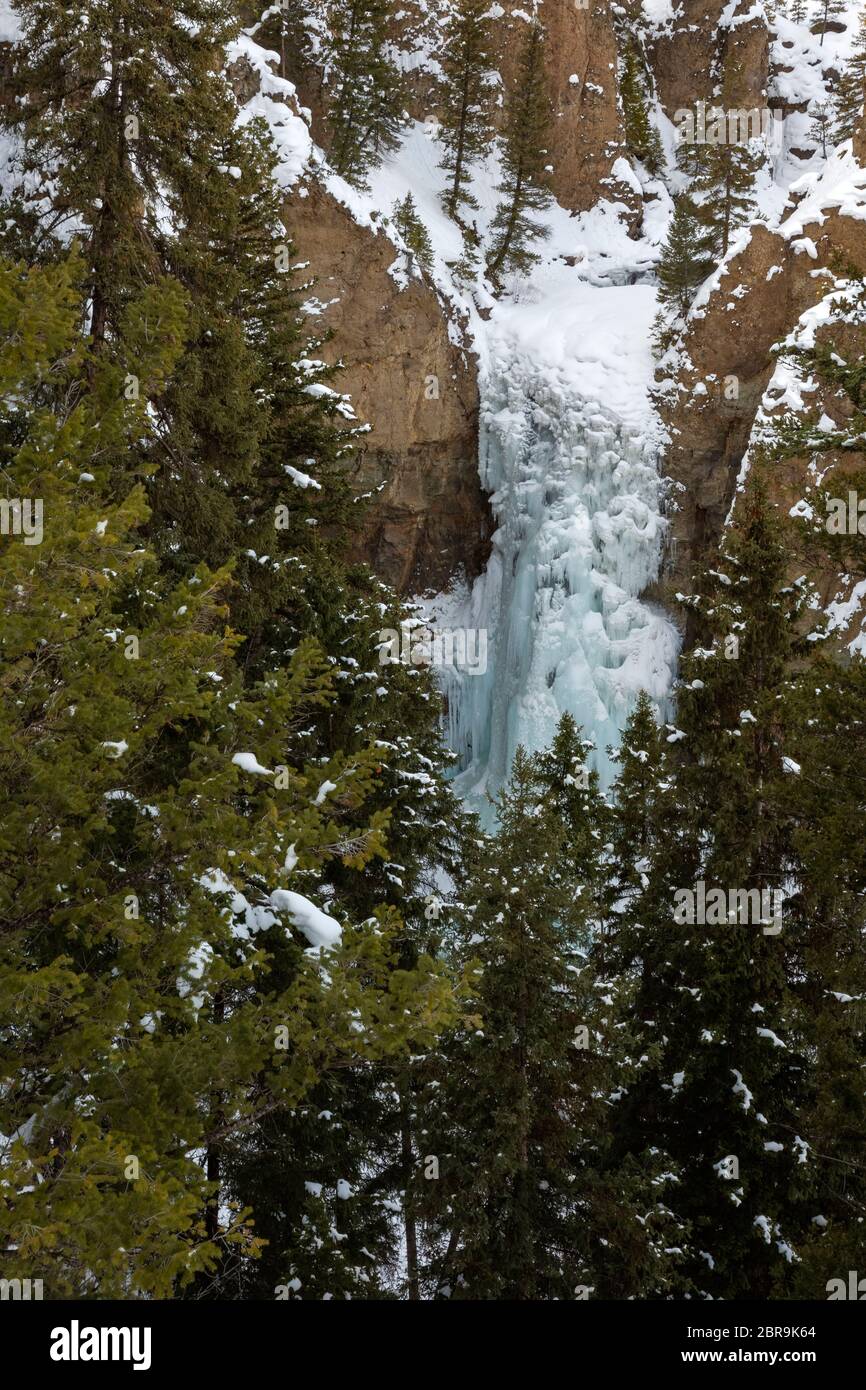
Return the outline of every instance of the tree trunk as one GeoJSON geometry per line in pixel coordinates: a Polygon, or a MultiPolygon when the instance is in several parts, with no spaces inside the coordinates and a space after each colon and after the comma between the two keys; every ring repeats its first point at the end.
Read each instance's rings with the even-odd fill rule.
{"type": "Polygon", "coordinates": [[[403,1207],[406,1248],[408,1297],[412,1301],[420,1301],[420,1292],[418,1262],[417,1228],[411,1205],[411,1186],[414,1173],[414,1162],[407,1080],[404,1078],[400,1085],[401,1103],[401,1152],[404,1192],[403,1207]]]}

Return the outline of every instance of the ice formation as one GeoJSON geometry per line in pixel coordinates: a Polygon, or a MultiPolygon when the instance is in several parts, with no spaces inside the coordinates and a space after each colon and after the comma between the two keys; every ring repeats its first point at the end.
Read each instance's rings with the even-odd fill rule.
{"type": "MultiPolygon", "coordinates": [[[[518,743],[533,751],[548,744],[562,712],[570,711],[596,746],[592,759],[606,786],[613,775],[606,747],[614,744],[641,688],[663,705],[670,687],[677,650],[677,634],[665,613],[639,597],[658,572],[664,524],[660,514],[656,443],[634,423],[625,422],[593,394],[582,394],[574,383],[573,360],[558,370],[519,343],[517,331],[494,345],[482,385],[480,468],[497,524],[488,569],[461,605],[460,619],[467,627],[488,630],[488,664],[483,676],[450,669],[442,673],[448,699],[447,735],[460,760],[459,787],[472,804],[481,805],[485,791],[495,792],[506,775],[518,743]]],[[[624,293],[595,289],[595,296],[624,293]]]]}

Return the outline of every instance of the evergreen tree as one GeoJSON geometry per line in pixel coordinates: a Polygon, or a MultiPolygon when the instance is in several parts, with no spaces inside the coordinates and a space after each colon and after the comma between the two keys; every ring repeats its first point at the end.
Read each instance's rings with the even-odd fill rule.
{"type": "Polygon", "coordinates": [[[600,791],[598,772],[589,765],[594,745],[583,737],[580,729],[571,715],[565,712],[560,720],[550,747],[536,757],[538,774],[545,788],[545,799],[558,816],[565,830],[564,856],[570,873],[578,888],[585,922],[597,930],[605,916],[606,902],[607,866],[604,861],[604,849],[610,824],[610,809],[600,791]]]}
{"type": "MultiPolygon", "coordinates": [[[[646,692],[642,692],[627,722],[619,747],[609,751],[619,770],[613,791],[610,833],[610,858],[611,862],[607,932],[616,938],[620,922],[634,927],[633,910],[640,911],[648,873],[660,843],[662,811],[668,774],[666,749],[661,737],[653,704],[646,692]]],[[[630,958],[620,962],[625,969],[634,963],[630,958]]]]}
{"type": "MultiPolygon", "coordinates": [[[[40,499],[45,531],[37,546],[13,534],[0,553],[2,679],[6,690],[0,744],[7,803],[0,858],[3,970],[2,1029],[3,1238],[12,1272],[43,1278],[54,1296],[164,1296],[259,1248],[247,1213],[220,1207],[221,1156],[231,1137],[274,1110],[296,1108],[330,1067],[367,1064],[454,1018],[442,970],[420,956],[414,969],[394,969],[399,918],[380,909],[374,930],[337,925],[306,894],[321,892],[321,863],[335,857],[360,868],[383,847],[387,811],[360,811],[375,778],[376,749],[291,766],[294,732],[335,695],[328,664],[313,642],[300,643],[289,666],[244,692],[234,660],[238,640],[225,625],[228,575],[202,567],[178,584],[165,584],[135,532],[146,515],[140,486],[117,503],[107,495],[108,455],[150,428],[143,402],[127,398],[119,368],[92,360],[74,330],[80,315],[75,263],[37,273],[4,265],[0,281],[2,419],[0,437],[5,484],[20,498],[40,499]],[[318,951],[329,945],[328,971],[319,970],[318,951]]],[[[128,304],[127,342],[139,344],[135,374],[157,395],[183,339],[183,297],[168,283],[128,304]]]]}
{"type": "Polygon", "coordinates": [[[809,138],[814,141],[817,148],[821,152],[822,158],[827,158],[828,150],[828,143],[831,133],[831,109],[829,103],[822,102],[815,105],[811,110],[811,119],[809,131],[809,138]]]}
{"type": "Polygon", "coordinates": [[[320,23],[317,23],[318,16],[304,0],[278,0],[277,4],[267,5],[255,30],[256,41],[266,48],[277,52],[280,58],[279,75],[296,83],[307,77],[314,64],[316,41],[320,41],[320,23]]]}
{"type": "Polygon", "coordinates": [[[516,84],[508,102],[502,152],[503,176],[497,191],[503,196],[491,225],[494,240],[487,262],[487,272],[495,284],[505,270],[526,270],[536,259],[529,246],[542,234],[542,229],[530,214],[546,207],[551,199],[546,184],[546,157],[545,142],[549,116],[545,82],[543,29],[536,20],[528,26],[516,84]]]}
{"type": "Polygon", "coordinates": [[[668,306],[681,318],[688,312],[695,290],[712,271],[714,263],[710,234],[703,225],[693,201],[686,195],[680,195],[674,206],[674,213],[659,265],[658,274],[659,283],[658,298],[662,305],[668,306]]]}
{"type": "Polygon", "coordinates": [[[847,61],[838,80],[834,97],[833,142],[839,143],[852,137],[864,107],[864,91],[866,87],[866,10],[861,9],[858,19],[857,33],[847,61]]]}
{"type": "MultiPolygon", "coordinates": [[[[269,1242],[261,1257],[248,1262],[235,1281],[247,1297],[268,1297],[275,1286],[299,1280],[296,1298],[315,1298],[340,1292],[369,1298],[395,1292],[401,1241],[405,1241],[409,1290],[413,1287],[414,1214],[410,1196],[416,1162],[417,1104],[415,1074],[423,1070],[430,1048],[422,1032],[416,1037],[408,1058],[391,1058],[381,1065],[346,1070],[324,1080],[301,1108],[266,1117],[261,1126],[247,1131],[226,1159],[230,1190],[240,1203],[261,1212],[256,1228],[269,1242]]],[[[439,886],[445,874],[456,883],[462,882],[462,847],[470,832],[468,819],[438,770],[445,762],[438,725],[438,705],[427,670],[397,661],[380,666],[371,661],[383,623],[396,627],[403,616],[384,586],[372,580],[368,596],[356,595],[350,622],[343,621],[341,641],[328,634],[329,645],[341,652],[338,704],[327,709],[327,725],[309,721],[311,751],[332,742],[350,749],[375,737],[379,762],[367,809],[389,814],[388,858],[368,863],[362,876],[333,861],[325,871],[333,900],[351,920],[366,921],[385,906],[399,912],[402,926],[394,960],[397,971],[417,970],[419,959],[441,957],[453,914],[439,886]]]]}
{"type": "Polygon", "coordinates": [[[839,22],[846,13],[846,8],[845,0],[819,0],[820,7],[817,21],[813,26],[813,32],[820,33],[820,44],[823,45],[825,35],[829,28],[844,28],[844,24],[839,22]]]}
{"type": "MultiPolygon", "coordinates": [[[[866,281],[860,276],[838,281],[826,300],[827,322],[812,343],[786,346],[780,352],[798,371],[811,373],[820,384],[824,393],[840,402],[839,421],[835,428],[827,428],[828,421],[823,411],[789,412],[774,419],[767,446],[774,458],[783,459],[802,454],[825,464],[836,462],[840,456],[858,456],[862,451],[866,420],[866,365],[862,356],[866,343],[866,281]]],[[[837,481],[824,466],[822,484],[818,490],[817,525],[823,544],[839,552],[839,558],[852,558],[844,553],[852,546],[858,547],[858,536],[834,535],[824,525],[828,515],[827,495],[832,493],[837,481]]]]}
{"type": "Polygon", "coordinates": [[[574,887],[558,861],[565,834],[540,804],[541,786],[530,759],[518,749],[509,782],[498,800],[499,834],[484,845],[471,891],[474,952],[484,964],[477,998],[484,1031],[458,1038],[443,1081],[442,1117],[434,1128],[432,1153],[438,1156],[440,1176],[430,1185],[442,1218],[444,1246],[430,1262],[437,1289],[473,1299],[574,1297],[580,1228],[569,1179],[577,1070],[582,1060],[573,1043],[579,1018],[567,967],[573,959],[574,887]]]}
{"type": "Polygon", "coordinates": [[[866,664],[857,659],[846,669],[826,660],[797,676],[787,703],[793,734],[790,756],[798,771],[789,775],[786,796],[796,828],[794,834],[797,891],[791,896],[788,913],[796,919],[802,946],[793,977],[799,1005],[799,1023],[809,1067],[807,1094],[796,1124],[802,1167],[802,1224],[806,1233],[799,1245],[793,1292],[801,1297],[826,1298],[831,1281],[861,1267],[866,1196],[862,1158],[866,1136],[866,1107],[863,1090],[865,973],[862,947],[866,880],[862,838],[850,832],[863,810],[863,759],[866,748],[866,664]]]}
{"type": "Polygon", "coordinates": [[[726,543],[724,554],[692,603],[699,623],[697,644],[684,660],[673,737],[684,752],[658,808],[663,834],[649,864],[646,886],[618,936],[623,958],[638,961],[640,978],[632,1017],[645,1061],[621,1112],[623,1145],[658,1143],[682,1169],[673,1207],[692,1232],[687,1271],[704,1296],[765,1298],[786,1286],[802,1229],[800,1152],[796,1140],[805,1065],[789,962],[801,950],[796,925],[782,913],[781,926],[759,894],[783,891],[792,867],[791,827],[784,796],[788,739],[782,701],[794,648],[793,604],[784,584],[785,552],[760,485],[755,484],[738,505],[738,526],[726,543]],[[707,896],[706,922],[683,910],[699,901],[700,884],[707,896]]]}
{"type": "Polygon", "coordinates": [[[483,0],[459,0],[446,30],[441,58],[442,78],[440,89],[440,138],[445,151],[440,165],[450,177],[443,195],[443,205],[450,218],[458,219],[462,207],[475,208],[477,204],[467,187],[470,166],[473,160],[485,153],[491,139],[490,118],[489,71],[491,67],[489,9],[483,0]]]}
{"type": "MultiPolygon", "coordinates": [[[[843,666],[827,657],[799,666],[784,696],[784,719],[789,731],[789,763],[782,796],[793,827],[789,899],[785,910],[798,948],[788,964],[804,1058],[803,1101],[796,1119],[796,1141],[800,1148],[798,1196],[802,1231],[792,1285],[795,1296],[826,1298],[830,1282],[858,1264],[866,1206],[861,1157],[863,1144],[863,962],[864,866],[861,840],[849,833],[863,799],[864,663],[857,655],[843,666]]],[[[774,421],[767,444],[774,461],[801,455],[812,461],[823,482],[808,494],[814,517],[800,521],[792,543],[812,563],[833,564],[852,578],[866,573],[866,540],[857,532],[827,533],[831,495],[840,492],[838,465],[861,454],[864,423],[864,293],[861,281],[839,282],[827,299],[828,319],[813,344],[789,349],[796,366],[818,384],[819,396],[839,404],[837,429],[819,428],[820,407],[774,421]]],[[[863,495],[866,471],[845,469],[843,498],[851,487],[863,495]]],[[[821,613],[809,636],[825,636],[821,613]]]]}
{"type": "Polygon", "coordinates": [[[55,232],[84,223],[89,232],[86,251],[90,269],[90,333],[98,346],[117,325],[131,289],[159,274],[157,199],[189,217],[205,218],[210,200],[202,196],[212,169],[213,142],[233,125],[233,101],[213,58],[232,34],[232,23],[224,9],[206,0],[185,0],[170,10],[155,0],[131,8],[120,0],[102,4],[87,0],[73,12],[51,0],[20,0],[17,9],[25,38],[16,46],[13,84],[18,100],[5,116],[20,128],[39,195],[47,191],[52,205],[48,229],[55,232]]]}
{"type": "Polygon", "coordinates": [[[388,50],[388,25],[391,14],[388,0],[335,0],[331,10],[331,45],[329,55],[330,86],[328,116],[331,133],[330,161],[336,172],[358,187],[365,188],[367,172],[382,155],[396,148],[404,116],[403,79],[388,50]]]}
{"type": "Polygon", "coordinates": [[[626,149],[629,155],[643,164],[649,173],[658,174],[664,169],[664,160],[659,135],[650,120],[648,110],[648,94],[645,74],[635,41],[628,39],[625,44],[619,80],[619,89],[623,110],[626,149]]]}
{"type": "MultiPolygon", "coordinates": [[[[188,292],[187,344],[164,391],[150,403],[155,430],[136,456],[119,451],[114,482],[122,493],[131,469],[148,478],[149,534],[164,569],[179,578],[201,559],[215,568],[234,561],[236,582],[230,594],[235,625],[246,634],[245,664],[252,675],[277,662],[318,619],[306,596],[312,571],[332,567],[334,542],[324,556],[320,530],[342,519],[348,485],[337,463],[347,441],[337,426],[344,403],[329,385],[317,344],[300,319],[292,265],[295,254],[282,229],[274,147],[258,122],[239,128],[234,100],[219,72],[221,43],[228,35],[227,20],[205,2],[184,12],[176,25],[158,6],[130,9],[120,0],[112,0],[70,37],[68,13],[43,0],[22,0],[27,41],[16,49],[16,82],[21,95],[17,116],[32,165],[65,170],[56,190],[46,220],[82,220],[91,230],[84,250],[92,269],[90,325],[95,350],[127,369],[124,302],[141,287],[170,273],[188,292]],[[84,97],[70,93],[63,58],[69,48],[82,73],[108,71],[117,90],[111,102],[97,76],[85,83],[84,97]],[[169,57],[153,82],[140,54],[164,49],[169,57]],[[110,227],[100,221],[110,205],[110,227]]],[[[143,389],[129,372],[129,390],[143,389]]]]}
{"type": "Polygon", "coordinates": [[[429,235],[418,214],[411,192],[407,192],[404,199],[395,203],[393,214],[394,226],[407,246],[415,262],[424,270],[429,271],[432,265],[433,250],[429,235]]]}
{"type": "Polygon", "coordinates": [[[481,1027],[459,1029],[445,1044],[443,1057],[431,1059],[420,1096],[428,1170],[416,1179],[416,1193],[424,1219],[424,1284],[429,1296],[476,1299],[629,1297],[651,1287],[669,1289],[677,1260],[670,1254],[682,1235],[660,1201],[661,1171],[635,1158],[615,1166],[608,1161],[610,1109],[616,1103],[628,1045],[617,1023],[616,984],[588,965],[589,924],[594,910],[586,884],[578,882],[579,865],[594,864],[598,855],[578,792],[595,791],[568,780],[587,749],[572,720],[558,730],[555,750],[535,760],[517,751],[510,780],[498,799],[499,833],[476,843],[473,869],[464,897],[472,936],[464,950],[483,966],[474,994],[481,1027]],[[570,854],[571,824],[586,831],[573,859],[570,854]]]}
{"type": "Polygon", "coordinates": [[[697,219],[704,231],[704,245],[710,249],[716,260],[721,259],[727,252],[733,235],[737,228],[747,223],[753,212],[755,200],[754,187],[755,175],[763,159],[759,150],[752,147],[754,142],[739,143],[725,141],[695,147],[698,171],[691,189],[691,195],[697,219]]]}

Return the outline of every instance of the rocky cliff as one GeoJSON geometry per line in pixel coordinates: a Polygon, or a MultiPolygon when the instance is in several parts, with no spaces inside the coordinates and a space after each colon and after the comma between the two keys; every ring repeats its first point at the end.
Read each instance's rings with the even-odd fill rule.
{"type": "MultiPolygon", "coordinates": [[[[756,225],[710,284],[700,311],[692,316],[682,346],[677,375],[664,394],[662,409],[671,435],[664,468],[672,486],[671,525],[665,594],[668,600],[715,548],[735,497],[737,481],[758,422],[778,414],[793,400],[783,373],[777,372],[778,350],[844,274],[866,268],[866,126],[857,129],[850,154],[837,155],[822,173],[795,187],[777,231],[756,225]]],[[[808,457],[794,457],[768,471],[770,495],[786,516],[810,489],[808,457]]],[[[810,555],[807,570],[824,604],[837,595],[840,577],[836,563],[818,547],[810,555]]],[[[851,412],[851,402],[812,383],[806,400],[810,414],[838,422],[851,412]]],[[[866,455],[855,450],[829,460],[830,471],[842,477],[863,468],[866,455]]],[[[830,313],[813,330],[815,341],[837,340],[838,330],[830,313]]],[[[864,338],[847,330],[852,355],[862,356],[864,338]]],[[[802,573],[803,557],[792,555],[792,569],[802,573]]]]}
{"type": "Polygon", "coordinates": [[[403,593],[442,589],[455,575],[477,576],[486,557],[489,528],[487,502],[478,477],[478,398],[475,362],[470,350],[451,341],[449,314],[430,283],[417,274],[403,281],[391,272],[400,255],[384,230],[362,226],[333,195],[311,180],[306,196],[288,199],[284,215],[287,229],[308,260],[322,325],[331,335],[323,355],[347,364],[340,376],[340,389],[350,395],[354,411],[370,431],[361,435],[350,466],[357,493],[370,499],[354,551],[403,593]]]}
{"type": "MultiPolygon", "coordinates": [[[[545,75],[550,116],[547,148],[549,184],[560,208],[574,220],[579,264],[588,227],[603,257],[606,233],[635,240],[632,278],[652,278],[674,196],[685,186],[673,160],[672,120],[699,101],[731,109],[768,111],[785,134],[774,163],[766,164],[758,220],[737,234],[720,268],[699,291],[673,359],[662,365],[657,403],[669,440],[661,466],[668,480],[669,533],[663,577],[652,593],[675,606],[675,594],[718,543],[758,423],[772,415],[777,348],[824,295],[840,265],[866,267],[866,234],[856,170],[866,162],[862,130],[845,169],[818,158],[809,122],[839,76],[822,38],[749,0],[682,0],[678,5],[539,0],[537,12],[546,30],[545,75]],[[639,53],[652,121],[666,150],[665,188],[629,153],[620,80],[626,41],[639,53]],[[587,223],[603,207],[611,208],[613,221],[587,223]]],[[[389,204],[368,201],[362,210],[314,157],[286,195],[285,223],[316,283],[310,303],[328,336],[325,353],[346,365],[340,382],[365,430],[351,464],[357,493],[370,499],[354,550],[405,593],[444,590],[456,576],[471,579],[482,571],[489,550],[490,508],[478,480],[478,360],[467,316],[491,311],[485,297],[452,298],[447,282],[406,263],[405,247],[388,223],[389,204]]],[[[439,105],[437,50],[452,8],[449,0],[409,0],[391,16],[391,41],[407,75],[407,118],[435,128],[439,105]]],[[[314,141],[327,156],[330,90],[325,64],[299,61],[290,48],[268,62],[295,83],[314,141]]],[[[495,130],[517,85],[528,12],[494,6],[495,130]]],[[[770,479],[775,501],[788,511],[803,493],[806,460],[791,460],[770,479]]],[[[241,102],[249,102],[261,84],[261,73],[239,64],[232,75],[241,102]]],[[[830,562],[813,576],[822,594],[831,592],[835,579],[830,562]]],[[[630,264],[618,241],[619,265],[630,264]]]]}

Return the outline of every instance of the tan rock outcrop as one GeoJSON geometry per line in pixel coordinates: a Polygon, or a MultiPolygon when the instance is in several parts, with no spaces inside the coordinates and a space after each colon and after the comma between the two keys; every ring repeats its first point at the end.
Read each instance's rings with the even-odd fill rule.
{"type": "MultiPolygon", "coordinates": [[[[847,263],[866,267],[866,222],[828,210],[803,228],[803,237],[785,238],[758,225],[741,253],[733,258],[701,317],[692,321],[683,345],[687,366],[680,372],[677,390],[661,408],[672,438],[663,470],[673,484],[670,541],[662,595],[669,596],[684,585],[715,548],[734,495],[736,480],[758,408],[774,369],[771,349],[791,332],[803,312],[822,298],[832,283],[832,274],[847,263]]],[[[806,460],[787,459],[771,476],[771,497],[786,511],[804,493],[806,460]]],[[[821,591],[831,589],[835,571],[815,561],[811,573],[821,591]]]]}
{"type": "MultiPolygon", "coordinates": [[[[629,208],[633,225],[640,223],[639,201],[629,186],[611,178],[615,159],[624,153],[622,121],[617,99],[617,48],[609,0],[589,0],[585,8],[570,0],[541,0],[537,11],[546,31],[545,60],[550,106],[549,152],[551,169],[550,186],[558,202],[573,213],[588,210],[603,196],[622,202],[629,208]]],[[[499,65],[506,91],[511,90],[518,78],[520,57],[526,23],[522,10],[500,19],[499,65]]]]}
{"type": "Polygon", "coordinates": [[[370,562],[380,575],[405,592],[441,588],[458,572],[474,578],[485,564],[490,526],[487,500],[480,487],[477,466],[477,387],[474,361],[468,353],[450,341],[448,320],[432,286],[415,277],[402,289],[390,271],[399,255],[384,233],[358,226],[347,210],[316,183],[309,184],[306,197],[292,196],[285,206],[284,221],[316,280],[314,295],[322,305],[321,322],[333,335],[322,351],[327,360],[347,363],[336,384],[350,396],[358,418],[372,427],[359,440],[350,466],[357,494],[372,494],[353,553],[370,562]]]}
{"type": "MultiPolygon", "coordinates": [[[[353,556],[366,561],[401,592],[439,590],[457,575],[475,578],[486,561],[491,524],[487,499],[481,488],[477,468],[478,402],[476,364],[470,352],[456,343],[454,327],[432,284],[422,278],[391,273],[400,257],[383,229],[361,225],[312,175],[291,189],[283,208],[283,221],[314,284],[310,298],[316,312],[312,325],[328,336],[321,353],[330,363],[346,363],[335,385],[350,398],[358,420],[367,426],[347,464],[357,496],[367,499],[352,546],[353,556]]],[[[240,103],[247,100],[258,90],[258,75],[245,58],[233,64],[228,75],[240,103]]]]}
{"type": "MultiPolygon", "coordinates": [[[[677,110],[692,108],[698,100],[717,102],[727,108],[748,109],[765,106],[769,60],[769,34],[763,17],[753,17],[720,30],[719,21],[728,0],[681,0],[668,31],[660,36],[653,46],[653,64],[660,101],[667,115],[672,118],[677,110]]],[[[741,0],[737,10],[744,17],[753,8],[748,0],[741,0]]]]}

